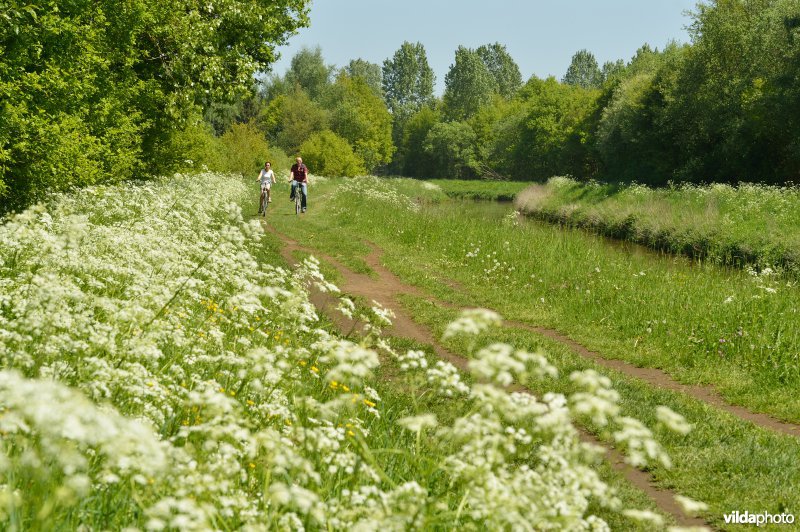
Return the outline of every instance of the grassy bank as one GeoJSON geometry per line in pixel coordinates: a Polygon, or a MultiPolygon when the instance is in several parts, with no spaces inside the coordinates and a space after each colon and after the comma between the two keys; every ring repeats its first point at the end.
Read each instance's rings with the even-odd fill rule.
{"type": "Polygon", "coordinates": [[[743,184],[738,187],[719,185],[700,187],[687,185],[675,188],[653,189],[638,185],[626,186],[582,183],[566,178],[559,177],[550,179],[546,185],[533,185],[518,195],[515,206],[526,215],[551,222],[588,229],[610,237],[635,242],[655,249],[709,260],[722,264],[786,270],[795,276],[800,274],[800,189],[793,187],[774,187],[743,184]]]}

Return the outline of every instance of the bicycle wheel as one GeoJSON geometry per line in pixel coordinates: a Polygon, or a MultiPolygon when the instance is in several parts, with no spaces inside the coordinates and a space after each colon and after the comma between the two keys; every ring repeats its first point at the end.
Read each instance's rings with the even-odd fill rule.
{"type": "Polygon", "coordinates": [[[267,215],[266,214],[267,205],[266,194],[262,193],[260,200],[259,213],[263,216],[267,215]]]}
{"type": "Polygon", "coordinates": [[[298,215],[301,211],[301,204],[302,192],[299,186],[295,194],[295,214],[298,215]]]}

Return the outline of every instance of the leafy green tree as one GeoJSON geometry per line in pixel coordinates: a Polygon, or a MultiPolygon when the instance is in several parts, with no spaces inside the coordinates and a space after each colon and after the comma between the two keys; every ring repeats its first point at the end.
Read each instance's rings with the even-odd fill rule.
{"type": "Polygon", "coordinates": [[[514,176],[518,178],[531,179],[541,179],[566,174],[581,175],[589,153],[585,144],[586,134],[583,127],[593,108],[600,91],[587,90],[580,87],[560,83],[553,77],[542,80],[533,76],[520,91],[520,96],[524,103],[524,120],[520,121],[516,144],[513,146],[514,176]]]}
{"type": "Polygon", "coordinates": [[[301,144],[307,140],[313,133],[328,128],[329,120],[329,112],[318,103],[312,100],[304,90],[298,87],[289,94],[280,95],[270,101],[258,119],[258,125],[265,132],[269,140],[289,153],[296,153],[301,144]]]}
{"type": "Polygon", "coordinates": [[[482,177],[490,177],[498,179],[506,179],[515,177],[515,148],[520,142],[519,137],[526,114],[524,102],[519,98],[508,100],[496,96],[491,105],[481,108],[469,122],[476,134],[476,143],[478,156],[481,162],[480,169],[482,177]]]}
{"type": "Polygon", "coordinates": [[[363,162],[368,171],[373,171],[377,168],[390,162],[395,149],[392,139],[392,119],[382,99],[376,95],[361,77],[351,78],[346,75],[340,75],[331,93],[330,105],[330,126],[333,131],[345,139],[352,145],[355,152],[363,162]]]}
{"type": "Polygon", "coordinates": [[[220,153],[220,170],[237,173],[247,177],[255,176],[266,160],[272,159],[269,146],[261,131],[252,124],[247,123],[243,124],[233,124],[230,130],[219,137],[220,153]]]}
{"type": "Polygon", "coordinates": [[[601,82],[605,83],[612,80],[619,79],[624,75],[625,69],[625,63],[622,59],[615,61],[608,61],[603,64],[600,73],[601,82]]]}
{"type": "Polygon", "coordinates": [[[402,140],[398,147],[398,152],[395,158],[400,160],[400,169],[404,175],[416,177],[430,177],[426,174],[433,168],[434,164],[430,153],[425,150],[425,142],[429,132],[441,119],[440,113],[431,107],[423,107],[405,121],[402,134],[402,140]]]}
{"type": "Polygon", "coordinates": [[[349,77],[362,79],[378,97],[383,98],[382,75],[383,77],[381,66],[359,58],[350,61],[343,70],[349,77]]]}
{"type": "Polygon", "coordinates": [[[459,179],[473,177],[479,165],[478,155],[476,148],[476,134],[467,122],[441,122],[436,124],[430,129],[424,144],[424,150],[430,157],[433,163],[430,169],[431,177],[459,179]]]}
{"type": "Polygon", "coordinates": [[[670,45],[661,53],[648,51],[643,54],[638,54],[627,68],[626,74],[617,79],[609,98],[602,97],[606,103],[597,125],[594,142],[603,166],[602,172],[616,180],[657,184],[665,183],[672,178],[681,158],[680,147],[683,141],[679,126],[666,116],[668,103],[675,98],[676,77],[681,69],[686,49],[676,45],[670,45]]]}
{"type": "Polygon", "coordinates": [[[448,72],[445,79],[445,92],[443,97],[446,117],[455,120],[463,120],[472,116],[482,107],[490,103],[497,87],[495,79],[477,52],[459,45],[455,55],[455,61],[448,72]]]}
{"type": "Polygon", "coordinates": [[[350,177],[366,174],[363,162],[358,155],[354,153],[352,146],[346,140],[329,130],[324,130],[315,133],[304,142],[300,148],[300,152],[310,171],[317,175],[332,176],[342,176],[350,177]]]}
{"type": "Polygon", "coordinates": [[[331,78],[334,68],[325,64],[322,54],[321,47],[318,46],[312,49],[304,47],[294,55],[291,61],[291,65],[285,76],[287,82],[290,86],[295,85],[300,87],[310,96],[312,100],[317,100],[323,96],[331,84],[331,78]]]}
{"type": "Polygon", "coordinates": [[[592,53],[584,49],[575,53],[572,58],[571,63],[562,81],[564,83],[585,88],[598,88],[602,82],[602,75],[596,59],[592,53]]]}
{"type": "Polygon", "coordinates": [[[495,81],[495,86],[498,93],[505,98],[509,99],[514,96],[522,84],[522,78],[518,66],[508,52],[505,46],[498,43],[479,46],[476,50],[477,54],[482,60],[493,77],[495,81]]]}
{"type": "Polygon", "coordinates": [[[425,105],[429,105],[433,100],[433,91],[435,80],[435,74],[428,64],[427,57],[424,46],[420,43],[412,44],[406,40],[390,59],[386,59],[383,64],[383,87],[386,103],[390,111],[394,116],[411,114],[425,105]]]}
{"type": "Polygon", "coordinates": [[[800,131],[797,93],[798,65],[797,60],[800,48],[797,0],[725,0],[699,4],[691,28],[694,43],[680,72],[675,98],[667,110],[671,122],[679,124],[684,132],[685,161],[677,171],[679,179],[732,181],[757,179],[774,182],[796,179],[800,172],[800,154],[797,141],[800,131]]]}

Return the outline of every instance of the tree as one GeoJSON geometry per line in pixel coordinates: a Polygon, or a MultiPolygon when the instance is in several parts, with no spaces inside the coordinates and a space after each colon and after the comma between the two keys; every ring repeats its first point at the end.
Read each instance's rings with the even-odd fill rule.
{"type": "Polygon", "coordinates": [[[587,50],[583,49],[575,53],[572,58],[571,63],[565,75],[562,79],[563,83],[584,88],[598,88],[602,82],[602,75],[597,62],[593,54],[587,50]]]}
{"type": "Polygon", "coordinates": [[[474,176],[479,163],[475,147],[476,136],[469,124],[462,122],[446,122],[435,124],[428,133],[424,145],[424,150],[431,158],[434,163],[430,170],[434,177],[465,178],[474,176]]]}
{"type": "Polygon", "coordinates": [[[430,153],[426,152],[424,148],[427,136],[430,131],[440,120],[440,113],[430,107],[423,107],[404,122],[401,139],[395,159],[399,159],[399,167],[403,175],[418,177],[426,177],[434,165],[430,153]]]}
{"type": "Polygon", "coordinates": [[[383,64],[383,87],[386,103],[391,113],[396,116],[407,115],[419,110],[422,106],[430,104],[433,100],[433,89],[435,81],[435,74],[428,64],[427,57],[424,46],[419,43],[412,44],[406,41],[401,46],[395,53],[391,59],[386,59],[383,64]]]}
{"type": "Polygon", "coordinates": [[[307,23],[307,0],[279,0],[268,2],[241,0],[239,9],[218,9],[211,4],[169,0],[132,0],[121,5],[118,1],[41,0],[22,7],[19,2],[4,3],[0,28],[0,90],[0,178],[3,208],[17,208],[39,198],[45,191],[168,171],[175,158],[163,156],[170,147],[170,137],[185,128],[190,118],[212,103],[249,90],[254,72],[264,70],[276,59],[275,46],[285,43],[287,36],[307,23]]]}
{"type": "Polygon", "coordinates": [[[350,61],[348,65],[343,70],[349,77],[362,79],[378,97],[383,98],[382,75],[382,71],[380,65],[373,63],[367,61],[359,58],[350,61]]]}
{"type": "Polygon", "coordinates": [[[548,178],[554,175],[581,174],[588,153],[584,143],[585,133],[582,129],[586,119],[591,113],[600,91],[590,91],[577,86],[559,83],[553,76],[543,80],[533,77],[520,91],[519,97],[524,101],[524,119],[518,122],[519,128],[513,148],[514,172],[516,178],[548,178]]]}
{"type": "Polygon", "coordinates": [[[314,134],[305,141],[300,148],[305,163],[314,174],[328,176],[342,176],[350,177],[366,174],[363,162],[354,152],[351,145],[344,139],[329,130],[324,130],[314,134]]]}
{"type": "Polygon", "coordinates": [[[496,89],[495,79],[486,66],[478,53],[459,45],[455,55],[455,61],[446,76],[445,81],[446,87],[444,95],[445,114],[449,119],[462,120],[474,115],[481,107],[489,104],[496,89]]]}
{"type": "Polygon", "coordinates": [[[341,74],[332,90],[332,96],[329,102],[331,129],[349,142],[368,170],[373,171],[378,167],[389,162],[395,149],[392,139],[392,120],[383,100],[376,95],[362,78],[352,78],[341,74]]]}
{"type": "Polygon", "coordinates": [[[328,127],[329,119],[328,112],[319,104],[310,99],[303,89],[298,87],[290,94],[278,96],[269,103],[258,120],[258,124],[265,132],[270,141],[290,153],[296,153],[300,145],[314,133],[328,127]]]}
{"type": "Polygon", "coordinates": [[[495,81],[495,86],[498,93],[505,98],[510,99],[522,85],[522,78],[518,66],[507,52],[506,47],[497,43],[489,45],[482,45],[476,49],[477,54],[482,60],[493,77],[495,81]]]}
{"type": "Polygon", "coordinates": [[[323,96],[330,85],[333,71],[333,67],[325,64],[322,55],[321,48],[318,46],[313,49],[304,47],[292,57],[290,69],[286,72],[286,81],[291,85],[295,85],[300,87],[310,96],[312,100],[317,100],[323,96]]]}
{"type": "Polygon", "coordinates": [[[477,153],[481,163],[481,173],[486,176],[509,179],[515,176],[514,148],[519,144],[519,135],[522,128],[521,124],[526,118],[524,102],[519,98],[508,100],[497,96],[490,105],[482,108],[469,122],[476,134],[477,153]]]}
{"type": "Polygon", "coordinates": [[[620,59],[616,61],[606,61],[602,66],[600,75],[601,83],[605,83],[610,80],[619,79],[623,76],[626,67],[624,61],[620,59]]]}

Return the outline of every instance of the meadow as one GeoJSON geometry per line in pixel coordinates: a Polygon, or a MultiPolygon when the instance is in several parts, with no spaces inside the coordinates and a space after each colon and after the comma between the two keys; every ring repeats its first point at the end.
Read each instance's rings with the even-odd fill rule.
{"type": "MultiPolygon", "coordinates": [[[[439,334],[455,314],[448,306],[490,308],[515,321],[559,331],[607,359],[619,359],[644,368],[659,368],[681,383],[711,386],[726,402],[796,424],[800,421],[800,405],[796,392],[800,370],[797,319],[798,288],[793,280],[773,271],[728,269],[711,262],[653,253],[639,247],[616,244],[586,232],[523,219],[508,205],[453,201],[433,182],[363,178],[356,180],[332,180],[313,187],[312,211],[299,225],[289,216],[275,215],[267,222],[283,233],[360,272],[371,273],[365,257],[371,251],[367,241],[383,250],[382,263],[406,282],[426,292],[426,297],[410,295],[402,299],[410,316],[439,334]]],[[[534,350],[544,349],[561,376],[591,368],[609,376],[620,395],[621,412],[653,422],[657,407],[664,404],[684,415],[695,428],[688,436],[665,437],[664,448],[676,458],[671,466],[649,465],[658,483],[709,504],[709,520],[723,529],[722,515],[737,508],[796,509],[800,500],[800,478],[793,463],[800,449],[798,438],[761,427],[685,394],[652,385],[592,363],[561,344],[533,332],[506,328],[490,332],[487,341],[502,341],[534,350]]],[[[555,388],[564,393],[576,392],[570,379],[560,379],[555,388]]],[[[614,440],[608,430],[589,421],[585,425],[600,436],[614,440]]],[[[468,351],[469,342],[446,344],[459,353],[468,351]]]]}
{"type": "Polygon", "coordinates": [[[584,228],[606,236],[637,243],[656,249],[738,267],[753,267],[760,269],[783,270],[795,276],[800,275],[800,189],[792,186],[738,185],[717,184],[702,186],[687,184],[663,188],[651,188],[640,185],[603,184],[595,182],[580,182],[564,177],[556,177],[543,184],[534,185],[519,194],[516,203],[517,208],[528,216],[568,226],[584,228]]]}
{"type": "MultiPolygon", "coordinates": [[[[591,529],[668,527],[673,521],[601,462],[601,448],[582,442],[573,419],[592,413],[605,424],[638,467],[665,467],[670,458],[658,440],[688,430],[681,415],[663,407],[651,421],[652,431],[617,409],[611,385],[590,371],[577,370],[570,379],[575,389],[564,396],[547,354],[480,337],[498,329],[500,317],[489,310],[455,315],[441,333],[448,342],[467,342],[470,364],[466,373],[433,357],[426,348],[381,334],[393,317],[379,304],[352,300],[325,279],[318,261],[308,256],[291,268],[279,255],[280,242],[249,214],[253,193],[238,177],[204,174],[160,179],[145,185],[98,186],[58,197],[6,219],[0,229],[0,446],[0,524],[7,530],[98,529],[194,530],[409,529],[591,529]],[[343,335],[309,301],[310,289],[334,297],[339,314],[362,324],[363,335],[343,335]],[[535,386],[541,393],[512,393],[505,388],[514,381],[535,386]]],[[[354,198],[356,204],[417,213],[415,201],[388,188],[371,186],[354,198]]],[[[266,222],[298,226],[287,205],[285,214],[273,206],[266,222]]],[[[347,215],[329,196],[330,220],[347,215]]],[[[332,181],[320,187],[354,194],[344,183],[332,181]]],[[[697,511],[704,505],[687,499],[681,502],[697,511]]]]}

